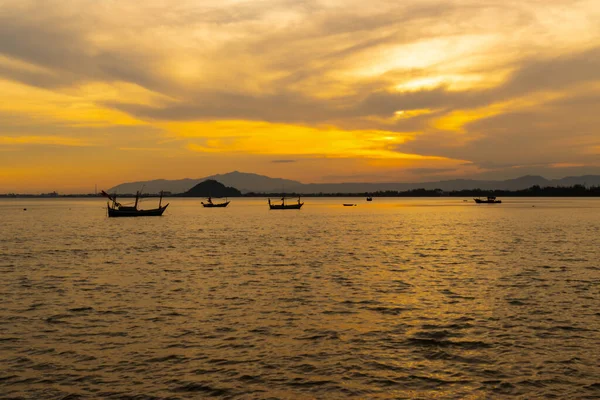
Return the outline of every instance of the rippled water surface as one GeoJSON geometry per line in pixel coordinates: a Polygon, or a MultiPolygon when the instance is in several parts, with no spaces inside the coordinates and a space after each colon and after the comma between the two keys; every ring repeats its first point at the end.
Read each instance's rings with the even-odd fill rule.
{"type": "Polygon", "coordinates": [[[256,399],[421,398],[600,398],[600,199],[506,199],[502,205],[478,205],[455,198],[429,199],[325,199],[308,198],[302,211],[268,211],[265,199],[234,199],[228,209],[202,209],[197,199],[174,199],[162,218],[107,219],[104,202],[98,199],[6,199],[0,201],[0,299],[0,398],[65,399],[92,398],[161,398],[180,399],[209,397],[256,399]],[[358,207],[342,207],[343,202],[356,202],[358,207]]]}

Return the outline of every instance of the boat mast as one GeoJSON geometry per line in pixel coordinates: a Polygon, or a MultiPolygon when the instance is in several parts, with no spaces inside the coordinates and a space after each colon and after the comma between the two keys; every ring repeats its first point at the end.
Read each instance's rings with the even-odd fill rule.
{"type": "Polygon", "coordinates": [[[135,209],[137,209],[138,203],[140,193],[138,190],[136,193],[135,206],[134,204],[135,209]]]}

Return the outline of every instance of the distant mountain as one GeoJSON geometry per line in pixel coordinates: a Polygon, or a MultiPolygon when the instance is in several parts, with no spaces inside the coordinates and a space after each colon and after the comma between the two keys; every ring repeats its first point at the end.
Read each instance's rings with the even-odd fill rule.
{"type": "Polygon", "coordinates": [[[185,178],[187,179],[171,180],[160,179],[156,180],[131,182],[120,184],[107,190],[108,193],[127,194],[136,193],[136,191],[141,190],[145,193],[155,194],[160,192],[161,190],[166,192],[177,193],[183,193],[191,188],[205,179],[195,179],[185,178]]]}
{"type": "Polygon", "coordinates": [[[550,180],[548,186],[571,186],[579,184],[586,186],[600,186],[600,176],[596,175],[584,175],[586,176],[572,177],[567,177],[557,180],[550,180]]]}
{"type": "Polygon", "coordinates": [[[243,195],[239,190],[232,187],[227,187],[221,183],[211,179],[202,182],[196,185],[184,193],[178,195],[184,197],[239,197],[243,195]]]}
{"type": "Polygon", "coordinates": [[[488,180],[459,179],[443,181],[410,183],[365,183],[305,184],[294,187],[289,187],[291,191],[302,193],[371,193],[381,191],[404,191],[421,188],[429,190],[440,189],[444,191],[477,189],[490,190],[519,190],[528,188],[535,185],[542,187],[551,186],[572,186],[576,184],[591,186],[600,186],[600,176],[589,175],[581,177],[570,177],[553,180],[549,180],[540,176],[526,176],[502,181],[488,180]]]}
{"type": "Polygon", "coordinates": [[[224,174],[220,174],[198,179],[164,180],[164,179],[140,182],[125,183],[111,188],[108,192],[122,194],[134,193],[144,185],[144,193],[157,193],[162,190],[174,193],[183,193],[199,183],[208,180],[214,180],[228,186],[237,188],[243,193],[253,192],[262,193],[274,193],[278,192],[297,193],[368,193],[380,191],[403,191],[421,188],[430,190],[439,189],[446,191],[475,189],[492,190],[519,190],[528,188],[535,185],[542,187],[551,186],[572,186],[576,184],[591,186],[600,186],[600,175],[590,175],[549,180],[541,176],[526,176],[502,181],[488,180],[459,179],[433,182],[409,183],[338,183],[304,184],[298,181],[269,177],[256,174],[235,171],[224,174]]]}
{"type": "Polygon", "coordinates": [[[278,178],[271,178],[266,176],[250,173],[243,173],[236,171],[224,174],[218,174],[202,178],[192,179],[188,178],[179,180],[168,180],[162,179],[147,181],[140,181],[120,184],[108,190],[109,193],[125,194],[134,193],[144,187],[144,193],[157,193],[162,190],[167,192],[176,193],[183,193],[199,183],[211,179],[239,189],[242,193],[253,192],[280,192],[286,190],[290,187],[295,186],[302,185],[302,183],[297,181],[278,178]]]}
{"type": "Polygon", "coordinates": [[[362,192],[369,193],[381,191],[404,191],[422,188],[429,190],[440,189],[446,191],[472,189],[476,188],[489,190],[493,189],[514,190],[529,188],[534,185],[548,186],[549,181],[541,176],[526,176],[518,178],[504,181],[459,179],[443,181],[410,183],[357,183],[317,184],[309,184],[289,188],[293,191],[301,193],[360,193],[362,192]]]}
{"type": "Polygon", "coordinates": [[[245,173],[234,171],[229,173],[210,176],[204,179],[214,179],[226,185],[238,188],[242,193],[253,192],[279,192],[286,191],[291,187],[300,185],[304,185],[298,181],[279,178],[273,178],[252,173],[245,173]]]}

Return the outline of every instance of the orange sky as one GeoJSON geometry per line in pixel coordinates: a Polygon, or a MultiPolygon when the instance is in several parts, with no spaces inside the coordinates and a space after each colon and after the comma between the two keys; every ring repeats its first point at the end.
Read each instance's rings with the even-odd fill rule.
{"type": "Polygon", "coordinates": [[[224,0],[101,0],[4,0],[0,8],[0,192],[92,192],[95,184],[101,188],[135,180],[195,178],[237,170],[310,182],[369,181],[426,181],[467,177],[509,178],[533,173],[551,177],[600,173],[600,2],[567,0],[412,1],[224,0]]]}

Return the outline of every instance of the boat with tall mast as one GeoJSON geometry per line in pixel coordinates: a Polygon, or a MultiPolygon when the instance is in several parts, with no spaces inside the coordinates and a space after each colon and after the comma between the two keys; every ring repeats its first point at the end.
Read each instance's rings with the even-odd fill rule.
{"type": "Polygon", "coordinates": [[[127,206],[117,202],[117,198],[116,194],[111,195],[102,190],[101,194],[109,199],[113,203],[107,202],[108,217],[127,217],[150,216],[161,216],[167,208],[169,204],[162,206],[162,201],[163,193],[161,190],[159,201],[158,208],[144,210],[138,209],[139,199],[141,195],[140,191],[136,192],[135,202],[133,206],[127,206]]]}
{"type": "Polygon", "coordinates": [[[303,206],[304,202],[301,202],[300,196],[298,196],[298,198],[297,203],[286,204],[285,200],[287,199],[284,195],[282,198],[281,196],[281,204],[274,204],[272,203],[270,198],[269,197],[268,202],[270,210],[276,210],[295,209],[299,209],[303,206]]]}

